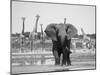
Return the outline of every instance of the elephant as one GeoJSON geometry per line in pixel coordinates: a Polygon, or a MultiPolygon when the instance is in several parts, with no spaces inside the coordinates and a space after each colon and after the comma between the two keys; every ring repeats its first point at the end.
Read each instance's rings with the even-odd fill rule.
{"type": "Polygon", "coordinates": [[[70,54],[72,53],[70,49],[71,38],[77,34],[77,30],[76,27],[75,27],[71,24],[56,23],[54,23],[47,25],[47,26],[44,32],[45,32],[48,37],[51,38],[53,44],[52,49],[53,54],[55,59],[55,65],[63,65],[61,66],[66,65],[67,62],[67,65],[71,65],[70,54]],[[61,58],[61,53],[62,55],[62,60],[61,60],[60,56],[61,58]]]}

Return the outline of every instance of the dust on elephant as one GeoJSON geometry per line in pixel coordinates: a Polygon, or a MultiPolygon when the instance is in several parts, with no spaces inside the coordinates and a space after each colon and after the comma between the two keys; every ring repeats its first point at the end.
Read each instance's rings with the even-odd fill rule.
{"type": "Polygon", "coordinates": [[[52,49],[55,60],[55,65],[61,65],[59,64],[64,65],[66,65],[66,61],[68,66],[69,65],[71,65],[70,54],[71,53],[70,49],[71,37],[72,37],[77,34],[77,29],[71,24],[66,24],[58,23],[60,24],[54,23],[56,24],[50,24],[46,27],[45,32],[47,36],[51,38],[53,45],[52,49]],[[61,54],[62,54],[63,58],[62,56],[62,60],[60,58],[61,54]],[[61,63],[60,63],[60,59],[61,61],[63,62],[61,63]]]}

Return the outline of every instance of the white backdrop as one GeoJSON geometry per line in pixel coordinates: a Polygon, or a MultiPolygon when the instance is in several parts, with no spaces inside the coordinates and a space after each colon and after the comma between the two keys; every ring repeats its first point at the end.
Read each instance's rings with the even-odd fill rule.
{"type": "MultiPolygon", "coordinates": [[[[0,27],[1,25],[0,30],[0,75],[9,75],[10,73],[10,0],[0,0],[0,27]]],[[[35,75],[67,75],[65,74],[70,75],[76,75],[74,74],[79,75],[85,75],[83,74],[92,75],[98,75],[100,71],[100,54],[99,56],[100,52],[100,45],[99,47],[100,41],[99,43],[100,39],[99,40],[100,36],[100,28],[99,30],[100,26],[100,0],[34,0],[37,1],[51,2],[64,3],[68,3],[77,4],[81,4],[96,5],[97,7],[97,25],[96,29],[97,27],[96,33],[97,31],[97,44],[96,42],[97,46],[97,56],[96,54],[97,58],[97,70],[78,71],[62,72],[45,73],[38,74],[34,74],[35,75]]],[[[32,75],[32,74],[28,74],[28,75],[32,75]]]]}

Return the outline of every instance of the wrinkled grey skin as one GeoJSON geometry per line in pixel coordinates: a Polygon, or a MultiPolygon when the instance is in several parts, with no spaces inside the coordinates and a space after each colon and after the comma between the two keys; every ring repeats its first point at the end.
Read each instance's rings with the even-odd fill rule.
{"type": "Polygon", "coordinates": [[[66,65],[66,61],[68,66],[69,65],[71,65],[70,56],[71,50],[70,52],[70,47],[71,37],[73,37],[76,33],[77,35],[77,29],[73,26],[70,24],[50,24],[46,27],[45,31],[46,35],[51,38],[51,39],[53,43],[53,47],[52,48],[53,54],[55,58],[55,65],[61,65],[59,64],[64,65],[66,65]],[[62,63],[60,63],[61,58],[60,60],[61,53],[63,55],[62,59],[62,63]]]}

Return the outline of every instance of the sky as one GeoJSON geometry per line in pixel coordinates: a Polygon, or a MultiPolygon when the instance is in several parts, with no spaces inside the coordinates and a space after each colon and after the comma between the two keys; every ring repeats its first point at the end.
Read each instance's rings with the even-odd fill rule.
{"type": "Polygon", "coordinates": [[[66,18],[66,23],[69,23],[75,26],[78,30],[78,34],[82,34],[81,29],[82,27],[84,31],[87,34],[91,34],[95,33],[95,7],[93,6],[83,6],[77,5],[73,5],[53,4],[41,3],[31,2],[23,2],[13,1],[12,4],[12,33],[21,33],[22,31],[22,17],[23,17],[27,18],[25,20],[25,32],[32,32],[35,26],[36,18],[37,13],[40,17],[39,19],[37,31],[39,32],[41,31],[40,24],[43,24],[43,30],[45,30],[46,26],[51,23],[64,23],[64,18],[66,18]]]}

